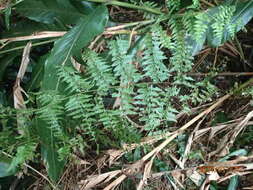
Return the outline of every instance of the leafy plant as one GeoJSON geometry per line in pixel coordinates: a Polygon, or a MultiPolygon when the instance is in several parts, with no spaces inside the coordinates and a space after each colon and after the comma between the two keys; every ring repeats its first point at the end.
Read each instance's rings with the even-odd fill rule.
{"type": "MultiPolygon", "coordinates": [[[[51,180],[56,184],[62,174],[65,165],[72,154],[78,151],[85,155],[85,150],[94,149],[98,152],[105,147],[114,146],[118,147],[125,143],[134,143],[139,142],[141,137],[155,133],[163,133],[164,128],[169,128],[173,122],[177,122],[176,114],[182,111],[189,111],[191,106],[209,101],[217,94],[217,89],[208,78],[195,79],[187,74],[192,70],[194,56],[202,49],[204,44],[216,47],[235,37],[236,33],[242,29],[253,16],[253,1],[229,1],[218,6],[203,10],[198,0],[188,1],[166,1],[166,5],[151,1],[135,1],[127,2],[100,0],[65,0],[61,1],[55,0],[26,0],[10,3],[7,8],[15,12],[15,14],[9,14],[10,22],[1,23],[4,27],[3,38],[20,35],[29,34],[32,40],[35,31],[40,32],[47,30],[57,31],[64,30],[65,34],[57,39],[46,41],[40,39],[29,56],[34,63],[29,65],[22,83],[26,108],[19,110],[13,109],[13,100],[6,95],[11,92],[13,83],[16,79],[16,72],[22,57],[19,50],[23,48],[24,42],[0,40],[3,45],[0,49],[0,87],[0,137],[1,141],[0,150],[10,153],[13,157],[7,169],[0,171],[0,177],[10,175],[26,162],[37,160],[36,153],[38,149],[51,180]],[[111,32],[105,29],[111,25],[120,24],[109,22],[109,14],[107,5],[115,5],[130,8],[142,14],[142,18],[148,20],[125,24],[125,28],[135,26],[131,31],[120,31],[118,36],[104,36],[111,32]],[[25,120],[27,132],[23,134],[19,134],[17,120],[25,120]],[[27,25],[27,32],[19,33],[19,25],[27,25]],[[96,41],[100,44],[97,48],[92,48],[96,41]],[[15,140],[5,137],[13,134],[15,140]],[[8,69],[12,69],[12,75],[7,73],[8,69]],[[24,21],[14,21],[19,19],[24,21]]],[[[157,163],[157,165],[163,168],[163,163],[157,163]]]]}

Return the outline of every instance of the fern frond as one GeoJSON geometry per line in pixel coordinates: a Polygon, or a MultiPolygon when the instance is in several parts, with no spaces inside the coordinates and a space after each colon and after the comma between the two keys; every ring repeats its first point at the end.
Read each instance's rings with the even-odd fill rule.
{"type": "Polygon", "coordinates": [[[15,172],[17,167],[21,166],[27,161],[32,160],[35,154],[36,144],[33,142],[28,142],[27,144],[20,146],[17,148],[17,152],[13,158],[11,163],[8,169],[9,171],[13,172],[13,171],[15,172]]]}
{"type": "Polygon", "coordinates": [[[191,99],[194,104],[199,103],[208,102],[206,101],[211,101],[213,96],[216,94],[217,90],[217,89],[214,85],[210,83],[208,78],[205,78],[205,79],[199,82],[195,83],[196,87],[194,88],[193,89],[191,94],[190,94],[192,98],[191,99]]]}
{"type": "Polygon", "coordinates": [[[113,94],[113,97],[117,98],[117,99],[119,102],[120,112],[122,116],[124,116],[132,114],[132,115],[136,114],[134,110],[135,110],[133,104],[133,98],[135,93],[134,92],[134,87],[130,85],[125,85],[121,84],[123,85],[118,89],[118,92],[113,94]]]}
{"type": "Polygon", "coordinates": [[[93,95],[83,94],[76,94],[69,97],[67,103],[65,104],[65,108],[67,116],[71,118],[80,126],[83,131],[84,129],[84,134],[86,134],[90,135],[93,139],[94,140],[96,140],[96,134],[95,136],[96,130],[93,124],[96,123],[95,113],[93,111],[94,104],[92,100],[93,95]]]}
{"type": "Polygon", "coordinates": [[[175,72],[178,74],[177,75],[174,79],[175,83],[178,84],[183,84],[183,85],[187,84],[187,86],[190,86],[189,82],[193,80],[189,77],[188,77],[183,73],[189,72],[192,68],[193,63],[192,62],[193,58],[190,52],[190,47],[186,44],[185,39],[186,30],[185,29],[183,24],[182,23],[182,19],[178,17],[172,17],[169,22],[170,25],[172,30],[172,39],[174,42],[173,48],[171,50],[173,55],[170,60],[170,72],[175,72]]]}
{"type": "MultiPolygon", "coordinates": [[[[168,103],[168,94],[166,95],[164,91],[161,89],[157,87],[145,85],[138,89],[138,95],[134,98],[136,99],[135,103],[138,108],[137,108],[140,113],[141,116],[140,121],[144,121],[145,123],[145,130],[152,131],[164,121],[176,121],[174,113],[178,112],[169,104],[168,103]]],[[[176,93],[173,88],[174,93],[176,93]]],[[[173,95],[175,94],[170,94],[173,95]]]]}
{"type": "Polygon", "coordinates": [[[94,108],[94,113],[99,116],[99,121],[104,125],[105,129],[109,129],[118,128],[116,127],[122,124],[120,124],[121,122],[120,115],[118,111],[119,110],[109,110],[105,109],[104,102],[103,104],[103,99],[101,97],[97,97],[96,99],[96,103],[94,108]]]}
{"type": "MultiPolygon", "coordinates": [[[[148,8],[155,9],[160,9],[160,7],[158,7],[158,5],[154,2],[149,2],[151,1],[142,2],[142,0],[140,5],[148,8]]],[[[150,12],[143,12],[143,17],[146,19],[154,19],[158,16],[157,15],[149,13],[150,12]]]]}
{"type": "Polygon", "coordinates": [[[204,13],[199,13],[196,15],[195,16],[195,21],[193,27],[194,25],[194,32],[192,36],[193,36],[193,37],[197,42],[200,41],[204,40],[203,37],[206,32],[208,28],[208,23],[210,20],[210,16],[209,18],[207,14],[203,12],[204,13]]]}
{"type": "Polygon", "coordinates": [[[57,73],[60,79],[61,80],[67,84],[67,86],[65,90],[70,93],[75,93],[73,92],[79,93],[89,91],[92,86],[88,80],[89,79],[82,78],[72,66],[62,66],[58,68],[58,73],[57,73]]]}
{"type": "Polygon", "coordinates": [[[228,32],[229,30],[232,34],[233,35],[235,31],[235,24],[231,24],[231,21],[234,13],[236,9],[235,10],[235,6],[224,6],[226,5],[218,7],[220,8],[217,14],[213,16],[214,22],[211,26],[213,30],[214,34],[214,36],[220,44],[223,36],[223,33],[226,27],[228,28],[228,32]]]}
{"type": "Polygon", "coordinates": [[[61,123],[62,117],[64,113],[63,101],[63,97],[56,92],[54,91],[46,91],[39,95],[37,99],[38,99],[39,104],[41,104],[41,107],[37,112],[39,118],[46,122],[52,131],[54,136],[59,137],[63,137],[64,135],[63,128],[62,130],[61,123]]]}
{"type": "Polygon", "coordinates": [[[179,10],[181,5],[181,0],[169,0],[165,2],[167,3],[166,4],[170,14],[174,12],[179,10]]]}
{"type": "Polygon", "coordinates": [[[121,81],[125,84],[131,83],[133,82],[137,82],[141,77],[139,73],[137,71],[134,64],[133,65],[134,55],[132,54],[128,54],[128,48],[129,44],[128,40],[124,40],[119,38],[120,39],[115,40],[110,42],[109,46],[110,50],[109,53],[112,57],[112,61],[113,63],[112,65],[114,69],[113,70],[116,77],[120,77],[120,81],[121,81]]]}
{"type": "Polygon", "coordinates": [[[170,49],[172,48],[172,44],[171,37],[168,35],[166,30],[162,30],[164,29],[160,26],[162,25],[157,24],[155,28],[154,26],[154,30],[157,35],[158,35],[159,39],[159,40],[161,43],[161,48],[165,48],[170,49]]]}
{"type": "Polygon", "coordinates": [[[191,5],[186,8],[192,8],[196,9],[200,7],[200,1],[198,0],[192,0],[192,5],[191,5]]]}
{"type": "Polygon", "coordinates": [[[113,97],[117,97],[120,102],[120,111],[122,115],[130,114],[134,114],[133,110],[132,99],[132,95],[134,94],[133,89],[133,85],[141,79],[141,75],[138,72],[134,64],[133,63],[135,54],[128,54],[128,40],[118,39],[116,40],[111,42],[109,45],[110,50],[109,53],[112,57],[112,66],[115,68],[113,69],[115,77],[119,77],[120,85],[118,92],[113,94],[113,97]]]}
{"type": "Polygon", "coordinates": [[[161,43],[159,34],[155,28],[153,28],[151,35],[149,34],[146,36],[145,45],[144,55],[141,61],[142,66],[145,73],[145,76],[150,77],[154,82],[158,82],[165,81],[169,76],[168,70],[166,66],[165,66],[163,62],[166,58],[164,55],[163,51],[161,49],[162,43],[161,43]]]}
{"type": "Polygon", "coordinates": [[[101,94],[106,94],[108,91],[111,85],[115,84],[116,81],[113,75],[112,74],[112,70],[108,64],[101,58],[100,58],[96,52],[90,50],[86,50],[83,55],[86,62],[88,66],[88,71],[92,78],[92,80],[96,85],[98,87],[97,92],[101,94]]]}
{"type": "Polygon", "coordinates": [[[194,18],[196,13],[193,11],[189,10],[189,11],[185,13],[182,17],[182,22],[184,26],[184,29],[186,33],[192,35],[194,32],[194,24],[195,18],[194,18]]]}

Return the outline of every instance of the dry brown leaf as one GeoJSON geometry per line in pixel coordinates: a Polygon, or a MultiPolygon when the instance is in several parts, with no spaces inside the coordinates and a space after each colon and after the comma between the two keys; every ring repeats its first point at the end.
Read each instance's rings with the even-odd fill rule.
{"type": "Polygon", "coordinates": [[[108,159],[109,163],[109,167],[110,166],[121,157],[124,153],[124,151],[122,150],[112,149],[105,152],[107,153],[105,154],[109,155],[109,161],[108,159]]]}
{"type": "Polygon", "coordinates": [[[26,108],[24,99],[22,93],[26,94],[25,92],[19,84],[21,83],[17,81],[20,81],[18,80],[15,81],[19,83],[17,84],[16,82],[15,85],[13,88],[14,107],[17,109],[24,109],[26,108]]]}
{"type": "Polygon", "coordinates": [[[18,41],[22,41],[38,39],[48,38],[59,37],[63,36],[66,32],[54,31],[41,31],[43,32],[38,32],[31,34],[33,35],[26,36],[14,37],[2,39],[0,39],[0,43],[1,42],[6,44],[7,43],[18,41]]]}
{"type": "Polygon", "coordinates": [[[111,183],[105,188],[103,189],[105,190],[109,190],[113,189],[117,186],[124,181],[125,178],[126,180],[127,176],[123,174],[124,175],[122,175],[111,183]]]}
{"type": "Polygon", "coordinates": [[[93,188],[99,184],[107,183],[108,182],[113,178],[117,176],[117,175],[121,173],[121,170],[116,170],[116,171],[104,173],[104,174],[92,176],[89,177],[85,180],[83,180],[77,183],[82,186],[81,190],[88,190],[92,188],[93,188]]]}
{"type": "Polygon", "coordinates": [[[217,157],[222,157],[226,156],[229,152],[229,150],[233,144],[236,138],[243,129],[249,124],[249,120],[253,117],[253,111],[252,111],[248,113],[246,117],[242,120],[241,121],[234,129],[225,135],[221,141],[221,143],[219,143],[219,147],[214,151],[210,153],[209,154],[209,158],[214,155],[219,156],[217,157]]]}
{"type": "Polygon", "coordinates": [[[181,182],[183,182],[185,180],[185,176],[184,172],[178,171],[173,171],[175,172],[171,172],[171,174],[176,183],[183,189],[185,189],[181,182]]]}
{"type": "Polygon", "coordinates": [[[137,190],[142,190],[143,187],[146,183],[147,179],[151,176],[151,172],[153,161],[156,155],[154,155],[149,162],[145,164],[144,170],[143,177],[139,183],[138,188],[137,186],[137,190]]]}
{"type": "Polygon", "coordinates": [[[106,167],[106,163],[108,156],[107,155],[104,155],[102,156],[96,160],[96,164],[99,172],[99,174],[101,170],[105,165],[106,167]]]}
{"type": "Polygon", "coordinates": [[[113,109],[120,107],[121,103],[121,98],[119,97],[117,97],[113,105],[113,109]]]}
{"type": "Polygon", "coordinates": [[[180,190],[176,185],[172,179],[168,178],[169,181],[171,185],[174,189],[175,190],[180,190]]]}
{"type": "Polygon", "coordinates": [[[82,165],[91,165],[91,163],[85,160],[80,160],[79,164],[82,165]]]}
{"type": "Polygon", "coordinates": [[[182,169],[184,168],[182,167],[184,167],[182,162],[175,157],[171,152],[169,155],[172,160],[182,169]]]}
{"type": "MultiPolygon", "coordinates": [[[[20,85],[20,82],[23,78],[30,60],[29,57],[32,44],[30,41],[25,47],[23,52],[21,65],[20,66],[16,79],[13,89],[14,107],[17,109],[24,109],[26,108],[24,100],[22,93],[25,94],[26,94],[25,92],[20,85]]],[[[22,128],[23,125],[24,127],[24,122],[26,122],[22,119],[23,117],[18,112],[17,117],[18,133],[23,134],[24,132],[22,128]]]]}
{"type": "Polygon", "coordinates": [[[202,184],[200,188],[200,190],[209,190],[211,180],[212,181],[218,181],[216,180],[220,179],[220,177],[218,173],[214,171],[215,172],[210,172],[203,183],[202,184]]]}
{"type": "Polygon", "coordinates": [[[82,65],[77,62],[73,57],[71,57],[71,61],[73,66],[76,70],[77,71],[80,73],[82,72],[82,65]]]}
{"type": "Polygon", "coordinates": [[[180,159],[181,166],[180,166],[183,170],[186,160],[187,162],[188,155],[190,152],[193,141],[195,134],[204,120],[205,118],[204,116],[202,119],[197,125],[194,129],[192,133],[190,135],[187,141],[187,142],[184,153],[182,157],[180,159]]]}

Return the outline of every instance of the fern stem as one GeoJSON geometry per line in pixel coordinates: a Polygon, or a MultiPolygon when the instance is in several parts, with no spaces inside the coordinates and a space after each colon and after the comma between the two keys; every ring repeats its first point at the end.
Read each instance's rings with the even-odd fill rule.
{"type": "Polygon", "coordinates": [[[113,5],[118,6],[129,8],[141,10],[155,14],[161,15],[163,13],[160,10],[152,8],[141,6],[136,5],[128,3],[118,1],[110,0],[87,0],[85,1],[94,2],[101,3],[105,3],[109,5],[113,5]]]}

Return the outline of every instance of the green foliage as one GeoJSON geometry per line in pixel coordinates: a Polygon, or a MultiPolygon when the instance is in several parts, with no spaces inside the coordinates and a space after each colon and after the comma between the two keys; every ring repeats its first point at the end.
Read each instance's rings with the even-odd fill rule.
{"type": "Polygon", "coordinates": [[[109,53],[112,57],[112,65],[115,76],[120,78],[120,80],[122,84],[127,84],[132,82],[136,82],[139,80],[140,80],[141,75],[138,73],[137,74],[137,70],[133,64],[134,54],[129,54],[128,51],[128,44],[129,44],[128,40],[120,39],[116,39],[118,40],[111,41],[109,45],[110,50],[109,53]]]}
{"type": "Polygon", "coordinates": [[[138,95],[134,98],[136,99],[135,104],[139,106],[138,111],[139,111],[141,116],[140,121],[144,121],[145,123],[145,130],[150,131],[154,130],[156,128],[160,125],[165,121],[176,121],[175,113],[177,113],[177,109],[176,111],[170,104],[168,104],[169,99],[167,99],[166,95],[170,94],[169,93],[167,94],[161,89],[157,87],[146,85],[138,89],[138,95]]]}
{"type": "Polygon", "coordinates": [[[32,160],[34,156],[34,152],[36,147],[36,144],[29,142],[28,144],[21,146],[20,145],[17,149],[17,152],[8,169],[8,171],[15,171],[16,167],[21,165],[25,163],[25,161],[27,161],[32,160]]]}
{"type": "Polygon", "coordinates": [[[41,107],[37,112],[38,118],[42,120],[47,124],[49,129],[52,131],[53,135],[57,136],[58,137],[63,138],[63,134],[64,134],[61,127],[61,120],[63,113],[63,106],[61,105],[62,99],[61,95],[58,95],[57,92],[53,91],[46,91],[46,92],[38,96],[38,101],[40,102],[41,106],[41,107]]]}
{"type": "Polygon", "coordinates": [[[145,76],[150,78],[155,82],[163,81],[167,79],[168,79],[169,73],[168,75],[168,70],[164,64],[163,62],[166,58],[164,55],[163,51],[161,49],[162,44],[161,43],[159,34],[157,30],[156,31],[156,26],[155,26],[151,29],[152,33],[146,36],[145,45],[144,55],[142,59],[141,63],[143,66],[143,71],[145,72],[145,76]]]}
{"type": "Polygon", "coordinates": [[[15,7],[17,12],[23,15],[32,20],[39,22],[50,24],[57,22],[60,22],[66,24],[72,24],[77,22],[80,18],[85,17],[85,15],[79,11],[67,1],[65,0],[61,2],[59,2],[56,0],[46,1],[40,0],[36,1],[32,0],[27,0],[21,3],[20,3],[15,7]]]}
{"type": "Polygon", "coordinates": [[[89,73],[92,79],[92,81],[96,86],[99,89],[97,90],[99,94],[105,94],[109,91],[110,87],[110,86],[115,84],[116,80],[112,74],[112,70],[110,66],[106,63],[106,61],[101,58],[100,58],[98,54],[92,51],[87,50],[83,55],[84,55],[84,60],[87,60],[87,64],[89,73]]]}
{"type": "Polygon", "coordinates": [[[228,32],[231,37],[233,37],[235,33],[236,25],[237,24],[231,24],[232,18],[235,11],[235,6],[220,6],[219,9],[218,13],[213,16],[214,21],[215,21],[211,26],[213,30],[214,36],[218,42],[219,43],[221,43],[223,35],[223,32],[226,26],[227,26],[228,32]]]}
{"type": "MultiPolygon", "coordinates": [[[[25,75],[27,77],[21,84],[28,96],[24,98],[27,109],[18,111],[13,109],[13,100],[8,97],[12,87],[8,80],[15,81],[17,67],[16,60],[20,62],[21,56],[20,51],[1,57],[0,66],[0,150],[6,150],[14,157],[8,167],[10,171],[15,171],[28,161],[34,161],[37,145],[41,151],[40,155],[51,179],[56,183],[62,173],[64,166],[71,154],[77,151],[84,155],[87,149],[99,151],[104,148],[119,147],[125,143],[138,143],[142,136],[153,133],[162,134],[164,129],[170,127],[172,122],[177,122],[176,114],[182,111],[189,111],[191,106],[210,101],[216,94],[217,90],[208,77],[201,79],[189,77],[188,72],[192,71],[194,56],[203,46],[206,41],[208,45],[217,46],[234,37],[236,33],[253,17],[253,5],[252,1],[222,4],[216,7],[201,11],[200,0],[186,1],[182,0],[166,1],[166,4],[150,1],[134,1],[134,7],[143,13],[142,17],[150,20],[145,24],[131,23],[132,31],[137,33],[129,38],[129,35],[109,36],[105,38],[102,34],[100,39],[103,45],[104,50],[101,54],[99,49],[90,50],[87,46],[93,39],[104,32],[108,19],[108,8],[103,5],[92,4],[82,1],[63,0],[63,1],[26,0],[14,5],[18,18],[27,18],[23,22],[11,23],[19,19],[11,19],[5,24],[6,28],[2,36],[30,34],[35,31],[69,29],[65,35],[55,41],[52,47],[47,45],[39,48],[34,47],[31,56],[35,63],[25,75]],[[27,133],[19,135],[17,121],[23,119],[29,123],[27,133]],[[78,70],[71,64],[75,61],[80,62],[82,69],[78,70]],[[11,75],[7,72],[10,67],[16,72],[11,75]],[[153,9],[163,11],[154,13],[153,9]],[[7,137],[15,135],[13,139],[7,137]],[[23,30],[26,25],[27,31],[23,30]]],[[[179,153],[183,154],[185,143],[185,138],[178,138],[179,153]]],[[[142,153],[137,149],[133,157],[138,160],[142,153]]],[[[157,167],[161,170],[165,167],[163,163],[156,162],[157,167]]],[[[7,44],[4,50],[16,51],[7,44]]],[[[249,90],[245,95],[252,95],[252,89],[249,90]]],[[[13,43],[14,48],[18,43],[13,43]]]]}

